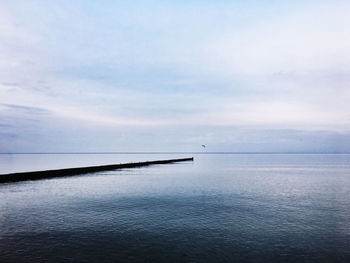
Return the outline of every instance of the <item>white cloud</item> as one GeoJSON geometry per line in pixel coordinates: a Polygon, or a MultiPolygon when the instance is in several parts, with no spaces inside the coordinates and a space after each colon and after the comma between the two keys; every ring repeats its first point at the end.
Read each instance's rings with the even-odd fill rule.
{"type": "MultiPolygon", "coordinates": [[[[350,4],[345,1],[316,1],[305,4],[296,3],[289,11],[284,4],[275,4],[273,9],[262,3],[255,6],[227,4],[159,4],[136,6],[132,4],[120,7],[116,4],[84,4],[77,2],[48,3],[39,1],[35,4],[0,3],[0,98],[2,103],[32,107],[39,107],[50,111],[51,122],[66,120],[107,129],[125,126],[142,127],[181,127],[185,130],[194,126],[221,127],[242,126],[254,129],[286,129],[350,131],[350,111],[348,105],[350,98],[349,79],[350,61],[350,20],[349,16],[350,4]]],[[[0,114],[8,114],[4,110],[0,104],[0,114]]],[[[211,140],[217,140],[216,136],[211,136],[211,140]]]]}
{"type": "Polygon", "coordinates": [[[256,23],[241,29],[235,29],[227,33],[224,37],[217,40],[217,43],[210,47],[213,58],[217,57],[216,64],[221,63],[223,66],[219,68],[229,73],[253,75],[257,75],[270,74],[278,72],[301,71],[310,70],[314,71],[323,70],[350,70],[350,28],[348,27],[350,20],[348,13],[350,9],[350,4],[346,2],[339,3],[335,1],[324,4],[310,6],[305,9],[301,7],[297,10],[290,13],[286,12],[285,16],[277,16],[268,22],[256,23]]]}

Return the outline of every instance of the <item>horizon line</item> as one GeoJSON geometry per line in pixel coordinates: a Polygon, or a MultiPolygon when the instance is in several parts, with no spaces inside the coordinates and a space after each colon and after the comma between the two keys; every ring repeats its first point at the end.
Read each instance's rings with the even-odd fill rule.
{"type": "Polygon", "coordinates": [[[161,151],[147,152],[140,152],[136,151],[134,152],[0,152],[0,154],[350,154],[350,152],[223,152],[219,151],[215,152],[198,152],[194,151],[190,152],[181,152],[177,151],[171,152],[166,151],[166,152],[161,151]]]}

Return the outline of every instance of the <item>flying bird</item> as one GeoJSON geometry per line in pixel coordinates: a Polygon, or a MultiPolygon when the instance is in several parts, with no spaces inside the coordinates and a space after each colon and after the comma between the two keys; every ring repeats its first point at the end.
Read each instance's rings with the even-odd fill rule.
{"type": "Polygon", "coordinates": [[[205,146],[207,145],[202,145],[203,148],[207,147],[205,146]]]}

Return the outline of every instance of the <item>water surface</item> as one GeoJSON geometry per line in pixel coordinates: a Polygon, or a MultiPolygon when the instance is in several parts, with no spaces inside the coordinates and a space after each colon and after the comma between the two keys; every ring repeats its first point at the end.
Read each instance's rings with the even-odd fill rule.
{"type": "MultiPolygon", "coordinates": [[[[350,155],[241,154],[213,155],[194,155],[196,161],[96,173],[72,177],[4,184],[0,185],[0,262],[176,262],[350,262],[350,155]]],[[[99,155],[51,156],[39,155],[40,161],[47,160],[46,167],[65,165],[71,167],[88,161],[97,162],[103,160],[107,163],[128,160],[142,161],[160,159],[182,158],[184,155],[131,155],[125,156],[99,155]]],[[[30,163],[39,164],[37,155],[20,157],[12,156],[12,164],[5,169],[29,169],[30,163]],[[28,159],[25,166],[14,165],[22,162],[16,158],[28,159]]]]}

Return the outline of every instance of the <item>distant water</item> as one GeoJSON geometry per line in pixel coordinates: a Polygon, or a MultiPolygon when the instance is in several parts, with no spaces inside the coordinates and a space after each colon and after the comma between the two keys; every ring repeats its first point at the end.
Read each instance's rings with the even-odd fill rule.
{"type": "MultiPolygon", "coordinates": [[[[312,154],[236,154],[208,155],[194,155],[195,161],[105,172],[72,177],[4,184],[0,185],[0,262],[208,262],[350,262],[350,155],[312,154]]],[[[0,173],[28,170],[35,170],[135,161],[177,158],[189,155],[83,155],[0,155],[0,173]]]]}

